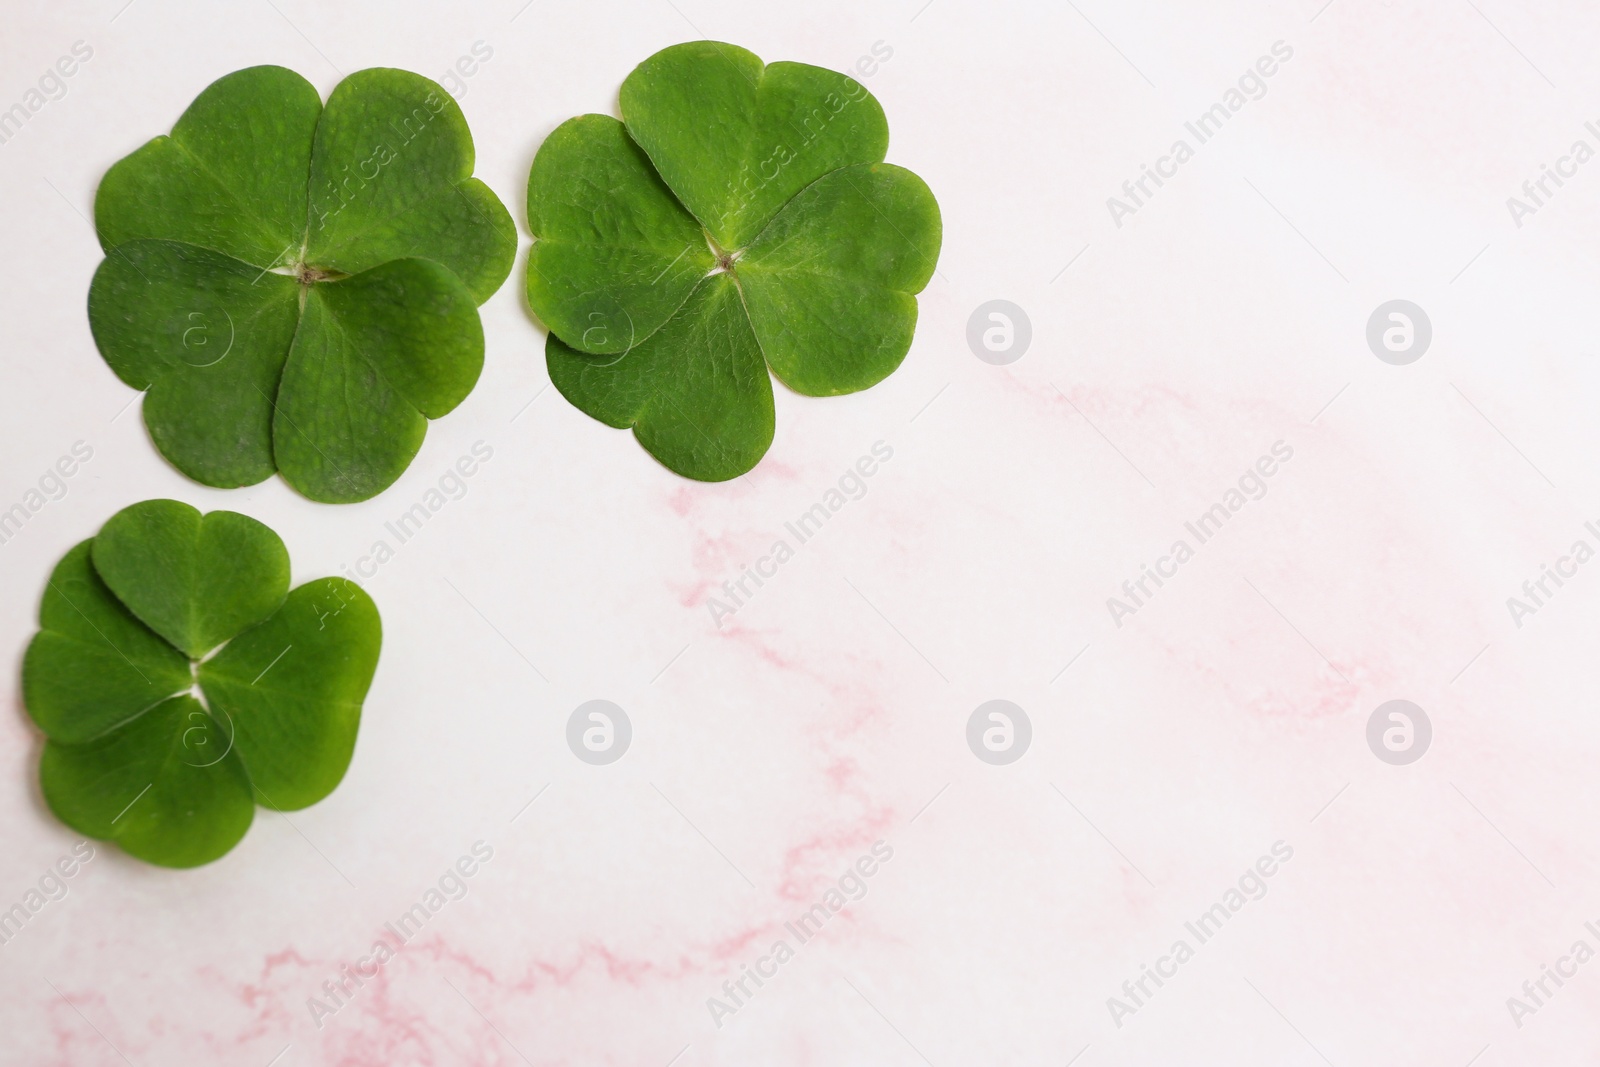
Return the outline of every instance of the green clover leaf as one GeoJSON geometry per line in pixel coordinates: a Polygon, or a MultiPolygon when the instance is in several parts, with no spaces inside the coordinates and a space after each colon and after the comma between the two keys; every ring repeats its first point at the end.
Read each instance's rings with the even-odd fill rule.
{"type": "Polygon", "coordinates": [[[511,269],[516,243],[515,225],[497,197],[475,177],[472,139],[461,111],[441,86],[410,72],[377,68],[352,73],[335,88],[325,107],[310,83],[281,66],[259,66],[229,74],[202,91],[167,136],[157,137],[111,167],[96,194],[95,223],[106,255],[88,296],[91,327],[103,357],[123,382],[146,393],[143,416],[156,447],[183,473],[209,486],[234,487],[259,483],[278,470],[295,489],[317,502],[353,502],[378,494],[404,471],[421,446],[428,420],[447,414],[469,394],[482,370],[484,343],[477,307],[496,291],[511,269]]]}
{"type": "Polygon", "coordinates": [[[150,500],[125,508],[57,563],[41,602],[40,626],[23,659],[23,694],[28,713],[47,737],[39,771],[44,797],[57,818],[88,837],[113,841],[135,857],[168,867],[193,867],[219,858],[243,838],[258,803],[277,810],[297,810],[321,800],[339,784],[351,759],[363,702],[376,668],[382,629],[375,605],[359,587],[341,577],[315,580],[289,591],[289,557],[279,536],[258,521],[225,510],[205,514],[174,500],[150,500]]]}
{"type": "Polygon", "coordinates": [[[727,43],[698,42],[666,48],[635,68],[620,89],[622,123],[602,114],[576,117],[558,127],[538,150],[528,181],[528,219],[535,237],[526,280],[529,305],[550,331],[545,350],[551,379],[568,400],[593,418],[617,428],[631,427],[644,448],[678,474],[705,481],[727,480],[751,469],[770,446],[775,424],[769,368],[789,389],[807,396],[841,395],[871,387],[895,370],[909,350],[917,315],[916,297],[933,275],[943,233],[938,206],[928,187],[912,172],[884,163],[889,133],[881,107],[865,88],[845,75],[799,63],[764,64],[757,56],[727,43]]]}

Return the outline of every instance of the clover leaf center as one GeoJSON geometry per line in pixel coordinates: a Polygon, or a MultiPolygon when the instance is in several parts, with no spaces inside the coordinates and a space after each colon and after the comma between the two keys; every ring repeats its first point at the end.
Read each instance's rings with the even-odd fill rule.
{"type": "MultiPolygon", "coordinates": [[[[269,272],[294,279],[300,285],[302,298],[312,286],[320,283],[338,281],[350,277],[348,273],[325,267],[321,267],[301,259],[289,262],[277,264],[268,268],[269,272]]],[[[302,248],[301,255],[305,254],[302,248]]]]}
{"type": "Polygon", "coordinates": [[[341,272],[301,262],[296,264],[292,267],[293,275],[302,287],[308,288],[319,282],[335,281],[349,276],[341,272]]]}
{"type": "Polygon", "coordinates": [[[705,239],[714,257],[715,265],[707,276],[724,273],[736,276],[735,265],[744,253],[744,249],[724,250],[708,232],[704,232],[705,239]]]}

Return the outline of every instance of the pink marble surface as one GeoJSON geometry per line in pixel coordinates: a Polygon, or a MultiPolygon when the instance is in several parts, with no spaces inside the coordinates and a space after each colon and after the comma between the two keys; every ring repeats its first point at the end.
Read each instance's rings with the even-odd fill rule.
{"type": "Polygon", "coordinates": [[[0,37],[0,109],[81,40],[94,55],[0,150],[5,388],[0,391],[0,509],[80,441],[94,456],[0,551],[0,658],[14,680],[48,567],[122,505],[157,495],[251,513],[285,536],[299,581],[353,567],[457,457],[483,441],[493,458],[365,584],[383,611],[386,643],[349,776],[329,799],[289,818],[264,812],[232,854],[195,872],[156,870],[101,845],[60,884],[46,876],[78,843],[38,798],[38,739],[13,685],[0,736],[0,909],[53,894],[0,949],[0,1061],[9,1064],[678,1064],[1438,1064],[1588,1064],[1600,1059],[1600,967],[1574,945],[1600,950],[1597,791],[1600,565],[1582,566],[1521,620],[1506,605],[1600,520],[1594,312],[1600,161],[1582,165],[1518,220],[1506,203],[1581,140],[1600,149],[1600,14],[1580,3],[988,4],[962,0],[763,6],[695,0],[510,1],[479,5],[105,2],[13,10],[0,37]],[[360,506],[319,507],[275,481],[230,493],[191,484],[161,461],[91,341],[82,303],[100,252],[86,218],[106,167],[172,121],[205,83],[246,64],[284,63],[329,91],[344,71],[389,64],[439,77],[478,42],[493,51],[461,95],[485,178],[517,215],[534,149],[567,116],[614,109],[620,79],[659,46],[704,36],[838,69],[891,49],[869,78],[892,123],[891,159],[926,178],[944,209],[945,247],[905,366],[871,392],[823,402],[777,391],[778,438],[755,472],[724,486],[686,483],[546,388],[541,336],[521,304],[521,267],[483,310],[489,351],[482,381],[390,491],[360,506]],[[732,616],[715,622],[707,605],[879,441],[893,457],[732,616]],[[1279,441],[1293,456],[1132,615],[1115,621],[1107,605],[1279,441]],[[1408,367],[1380,363],[1363,337],[1372,310],[1393,297],[1417,302],[1433,322],[1432,347],[1408,367]],[[566,717],[596,697],[626,709],[634,740],[620,762],[590,767],[566,747],[566,717]],[[1025,708],[1034,733],[1023,759],[991,767],[966,746],[968,715],[995,697],[1025,708]],[[1426,709],[1432,747],[1408,767],[1380,762],[1364,736],[1373,709],[1402,697],[1426,709]],[[968,350],[967,318],[992,298],[1025,308],[1034,338],[1019,362],[993,367],[968,350]],[[1279,41],[1293,54],[1204,145],[1185,129],[1279,41]],[[1194,155],[1120,220],[1106,203],[1182,138],[1194,155]],[[361,961],[442,879],[450,896],[381,968],[361,961]],[[1219,902],[1230,918],[1203,942],[1188,927],[1219,902]],[[829,919],[804,942],[788,928],[820,902],[829,919]],[[444,877],[477,847],[472,878],[444,877]],[[357,965],[374,977],[325,992],[357,965]]]}

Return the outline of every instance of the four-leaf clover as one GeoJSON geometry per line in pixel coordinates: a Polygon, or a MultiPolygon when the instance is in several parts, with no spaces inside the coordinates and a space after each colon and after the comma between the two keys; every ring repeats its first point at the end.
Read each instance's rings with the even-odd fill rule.
{"type": "Polygon", "coordinates": [[[249,828],[257,803],[278,810],[303,809],[336,788],[351,760],[363,702],[376,669],[382,629],[375,605],[359,587],[341,577],[314,580],[289,591],[290,564],[284,544],[272,530],[251,518],[227,511],[201,512],[174,500],[151,500],[124,508],[93,537],[70,550],[53,571],[40,606],[40,628],[23,658],[23,694],[28,713],[48,738],[39,767],[43,797],[61,821],[91,838],[114,841],[139,859],[164,866],[192,868],[229,852],[249,828]]]}
{"type": "Polygon", "coordinates": [[[216,487],[251,486],[279,470],[295,489],[318,502],[352,502],[375,496],[400,476],[420,448],[428,420],[448,413],[470,393],[482,368],[484,342],[477,309],[509,274],[516,245],[515,225],[494,192],[473,177],[474,147],[462,111],[440,86],[414,73],[378,67],[345,77],[324,106],[314,86],[289,69],[262,65],[224,76],[201,93],[167,136],[157,137],[110,168],[96,195],[95,224],[107,255],[90,286],[89,313],[94,336],[107,363],[126,384],[146,392],[143,414],[156,448],[187,476],[216,487]]]}
{"type": "Polygon", "coordinates": [[[833,71],[798,63],[765,64],[751,52],[714,41],[665,48],[638,66],[621,86],[621,122],[603,115],[583,115],[558,126],[537,152],[528,181],[528,219],[535,238],[526,279],[529,304],[549,330],[545,354],[552,381],[570,402],[597,420],[633,431],[645,448],[679,474],[703,481],[726,480],[752,469],[771,444],[774,428],[773,392],[767,368],[793,391],[810,396],[840,395],[873,386],[900,365],[912,341],[919,293],[932,277],[941,241],[940,211],[928,187],[912,172],[884,163],[889,134],[881,106],[857,81],[833,71]]]}

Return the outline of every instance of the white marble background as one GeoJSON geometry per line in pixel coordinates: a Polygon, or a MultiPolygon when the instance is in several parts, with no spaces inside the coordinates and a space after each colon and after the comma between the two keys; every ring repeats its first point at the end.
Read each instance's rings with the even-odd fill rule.
{"type": "Polygon", "coordinates": [[[99,1],[9,6],[0,35],[0,109],[81,40],[94,56],[0,151],[0,509],[81,440],[94,458],[0,550],[0,651],[12,709],[0,719],[0,909],[19,901],[76,841],[38,799],[39,738],[21,709],[17,672],[48,568],[121,506],[157,495],[255,515],[285,536],[298,582],[349,566],[476,441],[494,457],[367,585],[385,618],[385,645],[350,774],[330,799],[290,818],[265,812],[225,859],[195,872],[160,871],[104,847],[0,952],[0,1060],[8,1064],[596,1064],[1565,1065],[1600,1059],[1600,962],[1559,964],[1578,940],[1600,951],[1597,802],[1600,565],[1584,566],[1518,627],[1506,603],[1600,520],[1595,319],[1600,162],[1585,164],[1518,226],[1506,202],[1600,123],[1600,11],[1579,2],[1310,0],[1193,5],[905,0],[776,5],[692,0],[501,0],[483,4],[99,1]],[[944,210],[944,250],[905,366],[869,393],[818,401],[779,392],[777,442],[750,477],[714,487],[682,481],[547,388],[541,334],[522,305],[521,265],[483,310],[489,349],[482,381],[390,491],[361,506],[316,506],[274,481],[243,491],[203,489],[164,464],[91,341],[83,301],[100,253],[86,217],[106,167],[160,131],[216,76],[259,62],[293,66],[327,93],[346,71],[387,64],[439,77],[478,42],[493,50],[462,96],[484,177],[519,219],[531,156],[556,123],[614,105],[631,66],[662,46],[702,36],[836,69],[890,48],[866,82],[891,120],[890,159],[924,176],[944,210]],[[318,1028],[306,1002],[479,840],[494,855],[400,955],[318,1028]],[[715,627],[705,603],[880,440],[894,457],[735,617],[715,627]],[[1293,459],[1120,628],[1105,603],[1280,440],[1293,459]],[[1119,227],[1106,203],[1279,41],[1293,51],[1266,86],[1119,227]],[[852,901],[729,1018],[707,1008],[878,840],[893,851],[852,901]],[[596,697],[624,707],[635,734],[620,762],[590,767],[565,745],[566,717],[596,697]],[[987,766],[964,739],[972,710],[997,697],[1026,709],[1033,743],[1017,763],[987,766]],[[1367,718],[1392,698],[1425,708],[1434,738],[1419,762],[1391,767],[1367,748],[1367,718]],[[1373,309],[1400,297],[1426,310],[1434,339],[1412,365],[1381,363],[1364,340],[1373,309]],[[993,298],[1026,310],[1032,345],[1009,366],[982,363],[967,346],[968,317],[993,298]],[[1185,930],[1280,841],[1293,857],[1203,946],[1185,930]],[[1182,937],[1196,952],[1128,1015],[1107,1004],[1182,937]],[[1577,970],[1526,1014],[1507,1007],[1548,965],[1577,970]]]}

